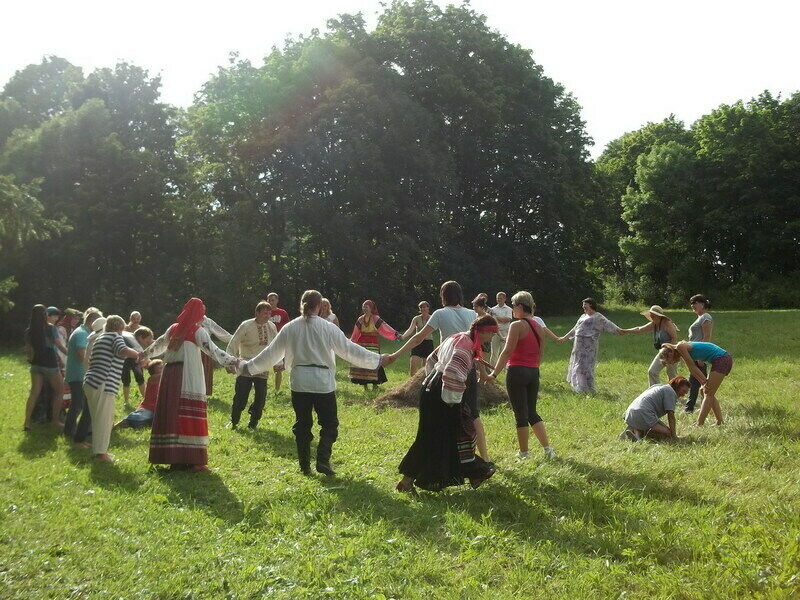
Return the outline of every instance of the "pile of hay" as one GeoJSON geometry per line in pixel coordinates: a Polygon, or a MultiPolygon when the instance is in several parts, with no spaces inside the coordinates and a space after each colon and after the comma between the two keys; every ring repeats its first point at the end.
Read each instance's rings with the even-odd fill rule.
{"type": "MultiPolygon", "coordinates": [[[[420,370],[411,378],[402,384],[375,398],[373,402],[378,406],[387,407],[418,407],[424,371],[420,370]]],[[[508,396],[506,390],[495,383],[490,384],[479,384],[479,401],[482,408],[508,402],[508,396]]]]}

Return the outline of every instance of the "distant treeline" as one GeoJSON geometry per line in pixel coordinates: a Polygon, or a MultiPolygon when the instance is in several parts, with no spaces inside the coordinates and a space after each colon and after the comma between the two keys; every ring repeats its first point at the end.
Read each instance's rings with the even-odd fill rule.
{"type": "Polygon", "coordinates": [[[0,100],[0,336],[17,336],[34,302],[119,311],[140,310],[151,325],[165,326],[189,295],[203,297],[213,318],[233,326],[269,291],[278,291],[291,312],[302,290],[313,286],[329,297],[343,322],[351,324],[363,299],[372,298],[392,325],[403,326],[421,298],[437,304],[437,288],[444,279],[456,278],[469,293],[530,289],[545,314],[580,311],[579,300],[588,294],[620,302],[683,304],[690,294],[701,290],[722,306],[796,306],[800,300],[800,94],[781,100],[766,93],[750,102],[720,107],[688,128],[671,117],[616,139],[595,163],[588,156],[589,139],[575,98],[545,75],[530,53],[486,26],[485,18],[466,6],[441,9],[428,1],[390,3],[370,32],[360,16],[343,15],[329,21],[327,30],[287,41],[257,65],[233,56],[199,91],[187,111],[160,102],[160,79],[127,62],[87,74],[64,59],[52,56],[18,71],[5,85],[0,100]]]}

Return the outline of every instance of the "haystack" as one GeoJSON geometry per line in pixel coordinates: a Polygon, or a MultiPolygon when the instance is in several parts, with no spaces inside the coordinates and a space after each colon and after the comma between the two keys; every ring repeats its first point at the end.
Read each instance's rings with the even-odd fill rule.
{"type": "MultiPolygon", "coordinates": [[[[377,406],[396,407],[417,407],[419,403],[419,398],[424,377],[424,370],[420,370],[411,378],[402,384],[375,398],[374,402],[377,406]]],[[[486,407],[508,402],[508,396],[506,390],[495,383],[490,384],[478,384],[480,407],[486,407]]]]}

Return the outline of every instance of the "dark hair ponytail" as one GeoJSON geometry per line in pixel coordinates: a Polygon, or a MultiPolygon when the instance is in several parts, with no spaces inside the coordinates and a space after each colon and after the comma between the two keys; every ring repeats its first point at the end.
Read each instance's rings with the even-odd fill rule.
{"type": "Polygon", "coordinates": [[[47,323],[46,318],[46,307],[41,304],[36,304],[32,308],[28,331],[29,342],[36,354],[41,354],[45,351],[46,347],[45,335],[47,323]]]}

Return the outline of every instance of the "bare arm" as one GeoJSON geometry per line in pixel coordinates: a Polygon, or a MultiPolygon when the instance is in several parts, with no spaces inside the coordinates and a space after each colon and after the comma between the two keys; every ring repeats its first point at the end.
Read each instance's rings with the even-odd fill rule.
{"type": "Polygon", "coordinates": [[[703,374],[689,354],[690,342],[682,342],[676,345],[674,344],[663,344],[663,346],[677,350],[692,375],[703,385],[706,383],[707,379],[703,374]]]}
{"type": "Polygon", "coordinates": [[[710,342],[712,337],[713,321],[708,320],[703,322],[702,326],[703,342],[710,342]]]}
{"type": "Polygon", "coordinates": [[[546,335],[550,338],[555,341],[559,341],[560,338],[551,330],[547,327],[541,329],[544,333],[546,335]]]}
{"type": "Polygon", "coordinates": [[[669,427],[671,434],[672,439],[677,437],[676,432],[676,421],[674,411],[668,411],[667,415],[668,419],[669,427]]]}
{"type": "Polygon", "coordinates": [[[412,336],[415,329],[415,323],[417,319],[417,317],[412,318],[412,319],[408,328],[401,336],[402,341],[403,340],[407,340],[412,336]]]}
{"type": "Polygon", "coordinates": [[[423,341],[427,335],[433,332],[433,328],[428,325],[426,325],[410,339],[398,350],[393,355],[399,355],[415,347],[423,341]]]}
{"type": "Polygon", "coordinates": [[[650,320],[647,324],[640,326],[627,329],[622,329],[621,332],[629,334],[639,334],[647,332],[652,331],[654,327],[654,323],[650,320]]]}

